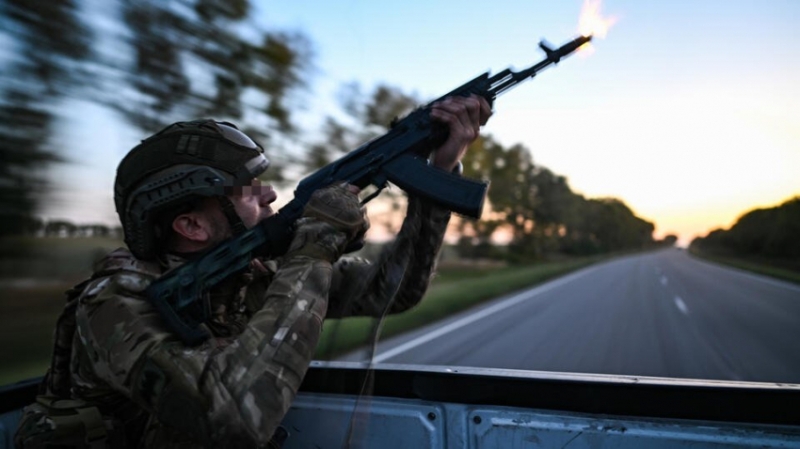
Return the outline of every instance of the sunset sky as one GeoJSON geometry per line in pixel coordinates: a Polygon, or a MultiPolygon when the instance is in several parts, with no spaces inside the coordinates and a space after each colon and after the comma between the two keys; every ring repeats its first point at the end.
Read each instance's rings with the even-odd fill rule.
{"type": "MultiPolygon", "coordinates": [[[[595,40],[593,54],[573,56],[498,99],[494,116],[484,131],[506,145],[521,143],[530,149],[535,162],[567,177],[572,189],[589,197],[620,197],[636,214],[656,224],[656,238],[672,232],[679,235],[682,244],[717,227],[729,227],[741,213],[755,207],[775,205],[800,193],[800,8],[800,1],[711,0],[658,2],[626,0],[603,1],[601,13],[617,18],[604,40],[595,40]]],[[[306,141],[313,141],[323,116],[336,113],[336,94],[341,83],[357,81],[367,90],[381,82],[427,98],[438,96],[486,70],[497,72],[507,67],[524,68],[543,57],[536,44],[543,37],[557,46],[575,37],[583,0],[555,1],[418,1],[388,2],[366,1],[314,2],[276,0],[259,3],[257,16],[265,27],[305,31],[314,45],[315,67],[305,99],[307,109],[301,116],[306,141]]],[[[92,117],[93,128],[64,126],[70,136],[87,145],[70,156],[77,164],[57,169],[64,187],[45,214],[81,221],[115,221],[110,191],[117,162],[141,136],[123,129],[101,112],[87,106],[79,121],[92,117]],[[91,144],[94,139],[104,139],[103,148],[91,144]]]]}

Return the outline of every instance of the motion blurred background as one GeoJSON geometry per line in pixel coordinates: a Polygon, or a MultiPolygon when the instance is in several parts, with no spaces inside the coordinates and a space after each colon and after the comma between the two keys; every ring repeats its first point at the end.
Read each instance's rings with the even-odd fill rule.
{"type": "MultiPolygon", "coordinates": [[[[48,363],[51,331],[62,304],[61,292],[91,272],[92,262],[123,242],[111,195],[116,165],[139,140],[175,121],[206,117],[234,122],[264,145],[273,164],[264,178],[280,191],[279,205],[288,201],[298,179],[384,131],[391,121],[483,72],[530,66],[543,57],[536,44],[544,37],[557,46],[581,33],[597,33],[593,45],[497,100],[494,116],[465,159],[465,175],[492,181],[487,207],[480,221],[453,219],[438,277],[420,312],[386,324],[383,336],[401,334],[515,290],[609,259],[685,249],[675,267],[704,258],[793,282],[800,280],[800,60],[796,43],[800,3],[789,0],[636,2],[628,0],[554,2],[501,0],[493,2],[324,2],[310,6],[304,2],[239,0],[102,1],[98,0],[0,1],[0,287],[0,385],[42,373],[48,363]],[[482,281],[463,290],[465,280],[482,281]]],[[[695,361],[671,353],[662,368],[559,364],[514,366],[520,368],[799,381],[795,336],[780,332],[766,347],[777,347],[774,375],[740,375],[730,362],[723,371],[685,371],[695,361]]],[[[403,196],[395,189],[371,204],[370,256],[394,234],[403,218],[403,196]]],[[[365,321],[332,326],[319,357],[337,357],[363,342],[372,326],[365,321]]],[[[670,295],[670,306],[690,319],[700,319],[689,298],[670,295]]],[[[655,261],[653,282],[667,288],[661,270],[669,264],[655,261]]],[[[715,337],[731,342],[758,337],[741,324],[737,338],[715,337]]],[[[778,315],[797,316],[795,306],[781,298],[778,315]]],[[[722,358],[738,358],[733,349],[709,349],[722,358]]],[[[706,305],[724,296],[711,290],[700,299],[706,305]]],[[[756,292],[750,299],[762,306],[771,300],[756,292]]],[[[565,315],[585,313],[587,307],[575,305],[565,315]]],[[[756,328],[776,325],[765,317],[756,328]]],[[[628,274],[611,274],[624,283],[628,274]]],[[[787,297],[800,298],[790,287],[787,297]]]]}

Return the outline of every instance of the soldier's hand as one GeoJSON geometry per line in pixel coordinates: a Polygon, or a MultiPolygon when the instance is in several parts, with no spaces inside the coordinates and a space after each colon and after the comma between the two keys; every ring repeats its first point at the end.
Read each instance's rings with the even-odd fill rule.
{"type": "Polygon", "coordinates": [[[492,113],[490,105],[483,97],[472,95],[468,97],[454,96],[433,104],[431,110],[431,118],[448,126],[449,133],[447,141],[435,152],[433,159],[433,165],[449,171],[453,170],[466,152],[468,147],[479,135],[480,127],[486,124],[492,113]]]}
{"type": "Polygon", "coordinates": [[[326,222],[347,235],[349,241],[365,233],[369,226],[365,208],[361,207],[359,199],[357,195],[358,189],[353,186],[339,184],[318,190],[313,193],[304,210],[303,217],[313,217],[326,222]]]}
{"type": "Polygon", "coordinates": [[[369,227],[365,209],[360,206],[360,202],[357,195],[358,189],[353,186],[339,184],[315,191],[304,209],[303,219],[298,220],[294,239],[290,248],[289,253],[299,253],[328,260],[334,262],[341,254],[359,249],[363,244],[365,234],[369,227]]]}

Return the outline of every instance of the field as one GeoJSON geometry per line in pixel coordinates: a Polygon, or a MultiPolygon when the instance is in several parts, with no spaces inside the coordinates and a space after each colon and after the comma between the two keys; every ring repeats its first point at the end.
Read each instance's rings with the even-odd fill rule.
{"type": "Polygon", "coordinates": [[[42,375],[49,364],[53,332],[56,320],[63,306],[63,293],[70,285],[54,284],[40,287],[15,287],[3,289],[3,299],[0,307],[0,360],[0,386],[30,377],[42,375]]]}
{"type": "Polygon", "coordinates": [[[2,294],[0,303],[0,385],[43,374],[49,363],[52,336],[56,320],[64,304],[64,292],[87,275],[91,274],[93,262],[108,251],[121,246],[122,241],[100,238],[49,238],[24,238],[0,240],[0,247],[5,255],[0,261],[1,274],[0,287],[2,294]]]}

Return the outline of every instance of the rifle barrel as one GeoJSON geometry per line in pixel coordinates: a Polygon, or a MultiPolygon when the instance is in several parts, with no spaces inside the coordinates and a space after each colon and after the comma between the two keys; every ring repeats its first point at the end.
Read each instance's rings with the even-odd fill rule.
{"type": "Polygon", "coordinates": [[[549,47],[542,41],[539,46],[548,56],[543,60],[526,69],[516,72],[507,69],[492,77],[489,81],[492,86],[489,93],[495,98],[513,87],[520,82],[535,76],[541,70],[552,64],[557,64],[562,58],[567,56],[592,39],[591,35],[587,36],[580,36],[554,50],[549,47]]]}

